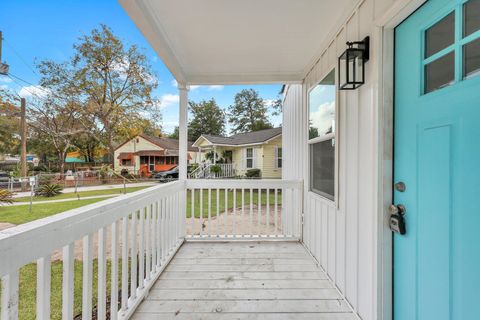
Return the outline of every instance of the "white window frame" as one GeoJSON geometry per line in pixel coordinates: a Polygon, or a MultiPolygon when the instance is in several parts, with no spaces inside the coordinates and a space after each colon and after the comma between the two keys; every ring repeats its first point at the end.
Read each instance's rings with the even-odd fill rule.
{"type": "Polygon", "coordinates": [[[339,108],[338,73],[337,67],[333,66],[326,71],[322,75],[316,83],[307,89],[306,99],[307,115],[307,121],[306,130],[307,137],[309,137],[310,123],[309,125],[310,117],[310,92],[324,79],[333,71],[334,72],[335,86],[335,128],[334,132],[323,136],[314,138],[307,140],[308,165],[307,184],[306,184],[308,192],[316,196],[321,198],[325,201],[333,203],[338,209],[339,201],[339,149],[338,145],[339,135],[339,123],[340,119],[339,108]],[[317,192],[311,190],[311,145],[326,141],[331,139],[334,144],[334,152],[335,156],[334,165],[334,195],[333,200],[317,192]]]}
{"type": "Polygon", "coordinates": [[[245,169],[254,169],[255,167],[255,148],[251,147],[246,147],[245,150],[245,169]],[[252,150],[252,154],[250,158],[248,155],[248,150],[250,149],[252,150]],[[248,161],[249,159],[253,160],[251,162],[252,166],[250,168],[248,165],[248,161]]]}
{"type": "Polygon", "coordinates": [[[276,146],[275,149],[275,163],[274,165],[275,169],[282,169],[283,165],[283,151],[282,146],[276,146]],[[279,156],[279,150],[282,150],[282,156],[279,156]],[[278,167],[279,161],[278,163],[279,159],[281,161],[281,165],[279,166],[278,167]]]}

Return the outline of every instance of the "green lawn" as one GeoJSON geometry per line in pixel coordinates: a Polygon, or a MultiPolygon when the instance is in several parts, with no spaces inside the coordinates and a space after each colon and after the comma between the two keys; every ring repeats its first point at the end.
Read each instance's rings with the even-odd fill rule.
{"type": "Polygon", "coordinates": [[[9,206],[0,206],[0,222],[6,222],[14,224],[20,224],[25,223],[46,217],[72,209],[84,206],[93,203],[105,200],[105,198],[99,198],[97,199],[78,200],[65,202],[51,203],[33,204],[31,214],[29,211],[29,205],[9,206]]]}
{"type": "MultiPolygon", "coordinates": [[[[36,264],[32,263],[23,267],[20,272],[19,307],[19,319],[35,320],[36,296],[36,264]]],[[[51,267],[51,319],[62,319],[61,311],[62,305],[62,261],[53,261],[51,267]]],[[[83,265],[81,261],[76,260],[74,268],[74,315],[80,314],[82,306],[82,273],[83,265]]],[[[97,305],[97,272],[98,268],[96,258],[93,262],[94,273],[92,295],[93,306],[97,305]]],[[[110,297],[111,279],[111,262],[107,260],[107,297],[110,297]]],[[[118,269],[119,275],[119,290],[121,287],[121,262],[120,260],[118,269]]]]}
{"type": "MultiPolygon", "coordinates": [[[[196,218],[200,218],[200,190],[195,190],[194,199],[194,214],[196,218]]],[[[216,217],[217,211],[217,190],[212,188],[211,195],[211,215],[216,217]]],[[[203,190],[202,199],[203,217],[208,217],[208,190],[203,190]]],[[[218,191],[219,197],[219,203],[220,215],[225,211],[225,190],[222,189],[218,191]]],[[[228,199],[227,208],[232,210],[234,203],[234,194],[233,190],[229,190],[227,194],[228,199]]],[[[191,218],[191,198],[192,194],[189,190],[187,193],[187,218],[191,218]]],[[[244,196],[245,210],[249,210],[250,200],[250,190],[245,190],[244,196]]],[[[235,195],[237,208],[241,208],[242,195],[241,190],[237,190],[235,195]]],[[[274,191],[270,189],[269,196],[269,201],[271,210],[274,210],[274,204],[275,198],[274,191]]],[[[253,190],[252,196],[253,204],[258,206],[258,190],[253,190]]],[[[266,190],[262,190],[261,201],[262,205],[267,205],[267,194],[266,190]]],[[[278,207],[280,208],[282,201],[282,196],[279,190],[277,197],[278,207]]]]}
{"type": "MultiPolygon", "coordinates": [[[[117,189],[96,190],[79,192],[77,193],[63,193],[54,197],[48,197],[34,196],[33,201],[57,200],[58,199],[70,199],[70,198],[74,199],[91,196],[104,195],[119,195],[124,193],[124,188],[115,188],[117,189]]],[[[129,193],[148,188],[144,186],[139,187],[132,187],[126,188],[126,192],[129,193]]],[[[31,197],[20,197],[15,199],[16,202],[29,202],[31,197]]]]}

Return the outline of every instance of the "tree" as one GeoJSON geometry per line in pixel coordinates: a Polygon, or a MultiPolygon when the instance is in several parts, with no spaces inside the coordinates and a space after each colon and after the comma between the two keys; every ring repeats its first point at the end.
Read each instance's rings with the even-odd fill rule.
{"type": "Polygon", "coordinates": [[[20,122],[19,117],[20,111],[16,104],[18,105],[13,94],[6,90],[0,88],[0,153],[9,154],[18,154],[20,151],[20,145],[21,143],[19,134],[20,130],[20,122]]]}
{"type": "Polygon", "coordinates": [[[176,139],[178,140],[179,138],[179,126],[175,126],[174,131],[174,132],[168,135],[169,138],[176,139]]]}
{"type": "Polygon", "coordinates": [[[198,103],[191,101],[189,101],[192,118],[188,125],[188,137],[190,141],[195,141],[203,134],[220,135],[224,135],[225,131],[225,113],[217,104],[213,97],[209,101],[204,100],[198,103]]]}
{"type": "Polygon", "coordinates": [[[272,115],[275,116],[280,115],[282,112],[282,104],[283,106],[282,99],[280,98],[274,99],[271,106],[273,110],[272,113],[272,115]]]}
{"type": "Polygon", "coordinates": [[[116,135],[119,125],[127,123],[132,119],[139,119],[143,113],[159,113],[159,102],[152,97],[152,92],[157,86],[157,80],[145,55],[134,45],[127,48],[117,36],[105,25],[101,25],[99,29],[93,29],[89,35],[82,36],[74,46],[75,54],[69,61],[58,63],[49,60],[43,61],[38,65],[42,77],[40,84],[59,95],[76,99],[82,115],[77,119],[90,133],[94,138],[99,140],[108,150],[110,162],[113,163],[113,157],[116,135]]]}
{"type": "Polygon", "coordinates": [[[79,107],[72,101],[67,101],[54,96],[52,93],[47,96],[29,100],[29,104],[28,115],[29,125],[41,139],[48,141],[53,147],[57,154],[60,172],[64,172],[65,159],[67,151],[72,147],[74,138],[78,135],[85,132],[85,130],[76,119],[79,117],[78,113],[79,107]]]}
{"type": "Polygon", "coordinates": [[[234,104],[229,107],[229,123],[233,125],[232,133],[240,133],[252,131],[256,131],[273,127],[269,121],[267,115],[267,107],[264,100],[259,95],[258,91],[251,89],[244,89],[235,95],[234,104]]]}

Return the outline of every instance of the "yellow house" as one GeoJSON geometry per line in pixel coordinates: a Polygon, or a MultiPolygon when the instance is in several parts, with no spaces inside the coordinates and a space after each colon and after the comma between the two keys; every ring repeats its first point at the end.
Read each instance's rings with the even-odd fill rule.
{"type": "Polygon", "coordinates": [[[236,134],[228,137],[211,135],[202,135],[194,142],[193,146],[198,148],[201,156],[201,161],[208,163],[223,163],[232,164],[234,175],[243,177],[248,169],[260,169],[262,178],[281,178],[282,174],[282,127],[278,128],[268,129],[252,132],[236,134]]]}

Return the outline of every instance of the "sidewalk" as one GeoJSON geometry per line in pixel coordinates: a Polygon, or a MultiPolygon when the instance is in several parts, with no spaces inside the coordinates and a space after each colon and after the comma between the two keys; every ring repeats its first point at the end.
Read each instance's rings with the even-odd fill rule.
{"type": "MultiPolygon", "coordinates": [[[[77,187],[77,192],[88,191],[102,190],[115,189],[123,188],[125,186],[122,184],[117,184],[115,185],[103,185],[91,186],[77,187]]],[[[158,184],[157,182],[153,181],[152,182],[130,183],[128,183],[125,185],[127,188],[132,187],[153,186],[158,184]]],[[[30,196],[31,192],[29,191],[27,192],[19,192],[14,194],[13,197],[15,198],[22,197],[26,197],[30,196]]],[[[75,192],[75,188],[74,187],[70,187],[62,190],[62,193],[71,193],[75,192]]],[[[85,199],[88,197],[84,197],[81,199],[85,199]]]]}

